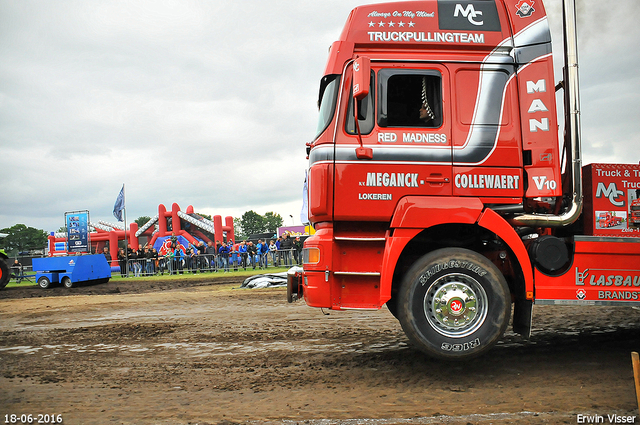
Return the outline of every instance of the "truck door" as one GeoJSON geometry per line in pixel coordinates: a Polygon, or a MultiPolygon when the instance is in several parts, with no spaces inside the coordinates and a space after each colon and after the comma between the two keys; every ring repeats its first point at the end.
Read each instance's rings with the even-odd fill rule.
{"type": "Polygon", "coordinates": [[[399,200],[405,196],[414,195],[448,196],[452,194],[452,154],[448,73],[446,67],[435,64],[408,67],[381,63],[377,64],[372,59],[370,91],[368,96],[358,102],[358,127],[354,123],[354,100],[351,94],[351,72],[347,69],[341,105],[345,105],[341,113],[335,135],[334,220],[339,221],[389,221],[399,200]],[[359,159],[355,152],[362,140],[362,146],[372,149],[372,157],[359,159]]]}

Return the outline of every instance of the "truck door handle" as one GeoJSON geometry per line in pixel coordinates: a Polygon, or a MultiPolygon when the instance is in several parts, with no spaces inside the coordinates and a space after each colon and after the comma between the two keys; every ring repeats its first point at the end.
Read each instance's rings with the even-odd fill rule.
{"type": "Polygon", "coordinates": [[[450,181],[448,177],[445,177],[440,174],[432,174],[425,178],[426,182],[430,183],[431,184],[438,184],[449,183],[449,180],[450,181]]]}

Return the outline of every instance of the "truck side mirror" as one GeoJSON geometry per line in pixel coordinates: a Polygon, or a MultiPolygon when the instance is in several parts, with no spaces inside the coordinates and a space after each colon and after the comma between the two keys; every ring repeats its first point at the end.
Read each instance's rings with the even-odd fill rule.
{"type": "Polygon", "coordinates": [[[352,89],[354,101],[354,120],[360,145],[356,150],[356,157],[359,159],[367,159],[371,160],[373,157],[373,152],[372,148],[363,146],[362,138],[359,126],[358,111],[358,102],[363,99],[369,94],[370,88],[370,75],[371,71],[370,66],[370,59],[367,57],[359,57],[354,60],[352,68],[353,68],[352,89]]]}
{"type": "Polygon", "coordinates": [[[369,94],[370,88],[370,58],[361,56],[356,59],[353,64],[353,97],[357,100],[361,100],[369,94]]]}

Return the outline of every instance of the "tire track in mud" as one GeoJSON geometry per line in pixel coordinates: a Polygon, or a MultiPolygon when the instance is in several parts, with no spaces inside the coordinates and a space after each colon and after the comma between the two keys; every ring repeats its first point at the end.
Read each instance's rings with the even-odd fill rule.
{"type": "Polygon", "coordinates": [[[390,312],[333,312],[327,317],[301,303],[287,305],[284,290],[219,290],[204,283],[176,291],[162,290],[91,297],[61,297],[2,301],[15,314],[0,326],[0,385],[8,392],[0,397],[0,404],[19,412],[35,406],[65,412],[69,423],[102,423],[101,411],[115,411],[114,420],[126,423],[214,423],[222,422],[277,423],[295,418],[324,425],[320,418],[332,418],[331,423],[514,423],[557,423],[575,419],[575,412],[632,411],[634,398],[628,353],[640,342],[640,311],[636,309],[556,307],[534,307],[535,330],[529,342],[510,332],[488,355],[462,364],[430,360],[412,348],[390,312]],[[86,406],[71,403],[66,397],[75,395],[87,400],[86,406]],[[161,415],[165,410],[170,417],[163,422],[161,415]]]}
{"type": "Polygon", "coordinates": [[[135,294],[171,290],[187,289],[191,287],[232,284],[241,285],[246,276],[227,276],[214,273],[202,273],[183,279],[178,278],[154,281],[130,279],[117,279],[101,284],[78,284],[71,288],[65,288],[61,286],[53,286],[45,290],[36,285],[30,286],[11,287],[0,290],[0,299],[40,298],[45,297],[53,297],[79,295],[135,294]]]}

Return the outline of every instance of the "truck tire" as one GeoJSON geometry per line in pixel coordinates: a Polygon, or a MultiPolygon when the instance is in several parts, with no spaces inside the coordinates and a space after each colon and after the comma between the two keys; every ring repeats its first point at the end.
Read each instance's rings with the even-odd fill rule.
{"type": "Polygon", "coordinates": [[[65,288],[71,288],[73,287],[73,283],[70,278],[71,277],[66,276],[64,277],[63,277],[61,282],[65,288]]]}
{"type": "Polygon", "coordinates": [[[469,250],[460,248],[447,248],[434,251],[420,258],[409,270],[403,280],[398,299],[398,310],[399,320],[410,341],[419,349],[428,355],[436,358],[450,360],[464,360],[478,356],[490,349],[502,336],[509,322],[511,308],[509,288],[503,275],[490,261],[481,255],[469,250]]]}
{"type": "Polygon", "coordinates": [[[10,274],[9,267],[4,259],[0,257],[0,289],[4,288],[6,286],[10,279],[10,274]]]}
{"type": "Polygon", "coordinates": [[[37,282],[39,286],[43,289],[45,289],[49,288],[51,282],[50,281],[46,276],[41,276],[38,280],[37,282]]]}

